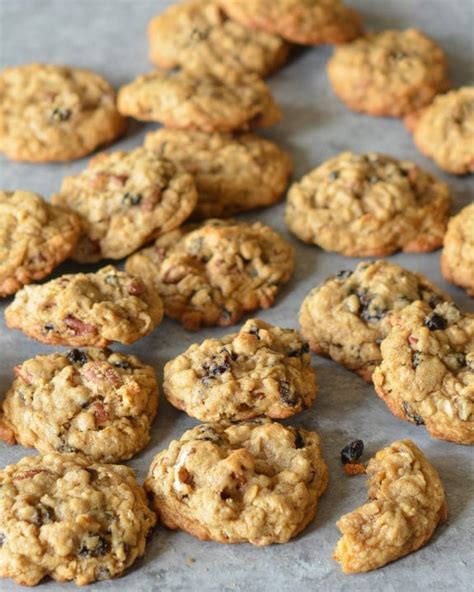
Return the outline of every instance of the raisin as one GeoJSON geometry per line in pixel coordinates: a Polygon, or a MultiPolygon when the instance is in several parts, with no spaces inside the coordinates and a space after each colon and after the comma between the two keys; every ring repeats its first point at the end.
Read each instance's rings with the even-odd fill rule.
{"type": "Polygon", "coordinates": [[[439,296],[434,294],[429,298],[428,302],[429,306],[433,309],[439,304],[443,302],[443,299],[439,296]]]}
{"type": "Polygon", "coordinates": [[[364,321],[368,322],[372,322],[381,320],[387,313],[387,311],[383,309],[380,309],[375,306],[369,310],[368,308],[363,308],[360,316],[364,321]]]}
{"type": "Polygon", "coordinates": [[[260,329],[257,326],[253,325],[248,332],[249,334],[253,335],[259,340],[261,339],[259,333],[260,333],[260,329]]]}
{"type": "Polygon", "coordinates": [[[417,426],[424,425],[425,422],[424,422],[423,418],[418,415],[417,415],[412,411],[410,406],[407,402],[403,401],[402,405],[405,416],[412,422],[417,426]]]}
{"type": "Polygon", "coordinates": [[[359,459],[362,455],[364,449],[364,445],[363,441],[359,439],[353,441],[344,447],[341,452],[341,462],[344,464],[353,463],[359,459]]]}
{"type": "Polygon", "coordinates": [[[222,375],[231,369],[228,353],[224,352],[221,356],[214,355],[207,361],[202,364],[202,367],[206,374],[201,379],[204,384],[207,385],[208,381],[216,378],[222,375]]]}
{"type": "Polygon", "coordinates": [[[328,178],[332,181],[337,180],[339,177],[340,173],[337,171],[332,171],[328,174],[328,178]]]}
{"type": "Polygon", "coordinates": [[[36,508],[35,515],[33,521],[35,525],[39,526],[53,522],[55,519],[55,514],[54,509],[50,507],[43,504],[39,503],[36,508]]]}
{"type": "Polygon", "coordinates": [[[223,347],[220,351],[220,353],[224,353],[228,355],[231,359],[232,361],[236,361],[238,357],[238,354],[233,351],[230,350],[225,347],[223,347]]]}
{"type": "Polygon", "coordinates": [[[2,547],[6,539],[6,537],[3,532],[0,532],[0,547],[2,547]]]}
{"type": "Polygon", "coordinates": [[[436,313],[432,313],[432,314],[425,318],[424,325],[431,331],[442,330],[446,328],[447,322],[445,318],[440,315],[436,313]]]}
{"type": "Polygon", "coordinates": [[[48,323],[43,326],[43,330],[46,332],[53,331],[55,328],[53,324],[49,323],[48,323]]]}
{"type": "Polygon", "coordinates": [[[349,270],[342,270],[338,272],[336,276],[336,279],[348,279],[353,273],[353,271],[349,270]]]}
{"type": "Polygon", "coordinates": [[[309,352],[310,348],[308,343],[303,343],[300,348],[292,350],[288,353],[288,357],[300,357],[305,354],[309,352]]]}
{"type": "Polygon", "coordinates": [[[413,352],[412,357],[412,366],[413,368],[417,368],[422,360],[422,355],[418,352],[413,352]]]}
{"type": "Polygon", "coordinates": [[[108,541],[101,535],[96,535],[93,539],[98,538],[98,543],[92,548],[88,547],[88,542],[84,541],[83,540],[81,544],[77,553],[78,556],[83,558],[98,557],[104,555],[110,549],[110,545],[108,541]]]}
{"type": "Polygon", "coordinates": [[[73,112],[69,109],[65,109],[57,107],[55,108],[54,108],[51,114],[51,121],[56,122],[63,122],[69,120],[73,112]]]}
{"type": "Polygon", "coordinates": [[[200,429],[200,432],[196,439],[218,443],[222,441],[221,437],[211,428],[206,426],[202,426],[200,429]]]}
{"type": "Polygon", "coordinates": [[[137,205],[141,202],[143,197],[141,193],[126,192],[123,197],[121,202],[125,205],[129,206],[133,206],[137,205]]]}
{"type": "Polygon", "coordinates": [[[73,453],[77,452],[77,449],[76,448],[66,444],[64,444],[56,448],[58,451],[64,453],[73,453]]]}
{"type": "Polygon", "coordinates": [[[69,362],[73,364],[78,364],[76,365],[82,366],[88,362],[88,358],[86,354],[83,352],[77,349],[73,349],[66,356],[69,362]]]}
{"type": "Polygon", "coordinates": [[[121,361],[112,362],[112,365],[115,367],[126,370],[132,368],[131,363],[125,360],[119,360],[121,361]]]}
{"type": "Polygon", "coordinates": [[[306,447],[306,444],[304,439],[299,430],[296,430],[296,433],[294,439],[294,445],[296,449],[301,449],[306,447]]]}
{"type": "Polygon", "coordinates": [[[288,405],[293,406],[297,405],[299,401],[299,397],[296,393],[292,393],[288,381],[284,380],[280,380],[278,383],[279,393],[282,400],[288,405]]]}

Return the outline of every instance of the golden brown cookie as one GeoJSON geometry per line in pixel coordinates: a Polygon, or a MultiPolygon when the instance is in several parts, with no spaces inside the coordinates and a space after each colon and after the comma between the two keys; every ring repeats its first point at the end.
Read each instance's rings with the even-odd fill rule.
{"type": "Polygon", "coordinates": [[[249,542],[258,546],[288,542],[312,521],[316,513],[318,500],[326,488],[328,479],[327,467],[321,455],[319,436],[314,432],[288,427],[266,420],[256,420],[237,424],[204,424],[187,431],[180,439],[171,443],[168,449],[159,453],[152,462],[144,487],[151,497],[153,506],[163,523],[170,528],[183,530],[202,540],[213,540],[224,543],[238,543],[249,542]]]}
{"type": "Polygon", "coordinates": [[[126,466],[95,463],[81,455],[52,453],[44,456],[25,457],[16,464],[8,466],[0,472],[0,578],[12,578],[19,584],[33,586],[47,576],[59,582],[73,581],[80,586],[97,581],[118,577],[144,553],[147,535],[157,520],[154,514],[148,507],[145,493],[137,482],[133,471],[126,466]]]}
{"type": "Polygon", "coordinates": [[[373,262],[361,262],[354,271],[342,271],[313,289],[305,299],[301,307],[299,318],[302,336],[309,342],[311,349],[317,353],[328,357],[361,375],[366,381],[370,381],[375,368],[381,361],[380,343],[391,330],[390,318],[392,314],[401,310],[412,302],[419,300],[424,301],[432,310],[440,302],[451,300],[449,296],[436,287],[421,273],[413,272],[383,260],[373,262]]]}
{"type": "Polygon", "coordinates": [[[353,511],[341,517],[337,525],[343,536],[339,541],[332,557],[340,563],[344,573],[358,573],[370,571],[381,567],[414,551],[425,545],[432,536],[438,524],[447,519],[447,505],[441,480],[437,472],[422,452],[412,441],[407,439],[398,441],[379,451],[370,461],[367,468],[369,502],[353,511]]]}
{"type": "Polygon", "coordinates": [[[260,416],[275,418],[289,417],[312,405],[317,393],[316,373],[311,365],[309,347],[294,330],[275,327],[258,319],[252,319],[247,321],[239,331],[219,339],[207,339],[200,344],[194,344],[185,352],[167,363],[164,369],[164,392],[171,404],[202,421],[210,422],[247,420],[260,416]]]}
{"type": "Polygon", "coordinates": [[[408,120],[408,128],[414,128],[414,141],[421,152],[435,161],[438,166],[448,172],[461,175],[474,172],[474,87],[463,87],[443,95],[437,96],[430,105],[415,117],[412,121],[408,120]]]}
{"type": "Polygon", "coordinates": [[[118,270],[112,266],[107,266],[94,273],[85,274],[81,273],[65,275],[41,285],[26,286],[16,294],[15,298],[5,311],[7,327],[20,329],[27,335],[47,344],[53,345],[88,346],[105,347],[113,341],[129,344],[151,333],[161,321],[163,313],[163,306],[160,298],[155,290],[133,275],[118,270]]]}
{"type": "Polygon", "coordinates": [[[83,350],[74,349],[67,353],[58,353],[37,356],[14,368],[16,377],[3,402],[0,415],[0,439],[30,447],[35,447],[42,455],[51,452],[80,452],[97,462],[118,462],[126,460],[141,450],[148,443],[150,426],[156,412],[158,400],[158,385],[154,369],[142,363],[136,357],[104,350],[90,348],[83,350]]]}
{"type": "Polygon", "coordinates": [[[220,4],[230,17],[247,27],[280,35],[289,41],[305,45],[314,45],[328,43],[345,43],[357,37],[361,32],[361,23],[358,14],[353,10],[347,7],[339,0],[273,0],[219,0],[220,4]]]}
{"type": "Polygon", "coordinates": [[[197,130],[208,132],[221,131],[244,130],[256,127],[267,127],[279,122],[281,118],[281,112],[266,84],[255,75],[246,75],[227,81],[215,77],[196,75],[183,71],[172,73],[154,71],[139,77],[134,81],[120,89],[118,96],[118,107],[121,113],[145,121],[158,121],[171,128],[197,130]]]}
{"type": "Polygon", "coordinates": [[[407,252],[428,252],[442,246],[451,200],[448,186],[410,161],[400,160],[381,154],[371,153],[363,155],[344,152],[314,169],[290,187],[285,215],[286,222],[291,231],[303,241],[317,245],[327,251],[335,251],[351,257],[386,256],[400,250],[407,252]]]}
{"type": "Polygon", "coordinates": [[[181,67],[196,74],[210,74],[224,79],[231,75],[249,73],[257,74],[263,77],[280,67],[286,60],[289,52],[289,44],[279,37],[262,31],[255,31],[225,17],[216,0],[190,0],[169,7],[150,21],[148,28],[149,50],[150,60],[160,68],[169,69],[181,67]]]}
{"type": "Polygon", "coordinates": [[[416,302],[391,317],[392,329],[381,345],[382,362],[373,374],[373,382],[377,393],[395,416],[419,425],[424,425],[430,435],[439,439],[452,441],[461,444],[474,444],[474,315],[460,311],[454,303],[440,303],[433,311],[425,302],[416,302]]]}
{"type": "Polygon", "coordinates": [[[125,257],[156,237],[179,226],[192,213],[197,201],[197,191],[192,176],[177,165],[149,150],[141,147],[129,152],[101,153],[90,161],[86,170],[63,180],[59,193],[52,197],[52,202],[70,209],[77,213],[81,220],[82,234],[73,255],[74,259],[82,263],[96,262],[104,258],[119,259],[125,257]]]}
{"type": "Polygon", "coordinates": [[[380,116],[402,117],[430,103],[436,94],[445,90],[449,85],[446,77],[447,61],[444,52],[434,41],[416,29],[409,29],[404,31],[390,30],[365,35],[348,44],[337,48],[327,68],[329,78],[335,93],[350,109],[380,116]]]}
{"type": "Polygon", "coordinates": [[[178,320],[189,330],[196,330],[201,326],[227,326],[236,324],[245,313],[259,309],[271,307],[279,290],[291,277],[294,265],[293,248],[271,228],[260,223],[248,223],[233,221],[208,220],[195,229],[186,228],[171,232],[157,239],[155,246],[143,250],[129,257],[126,263],[126,270],[153,285],[164,301],[165,315],[178,320]]]}
{"type": "Polygon", "coordinates": [[[450,282],[465,288],[468,294],[474,297],[474,203],[464,208],[455,216],[450,219],[444,239],[444,246],[441,258],[441,269],[445,278],[450,282]]]}
{"type": "Polygon", "coordinates": [[[18,190],[14,191],[0,191],[0,297],[11,295],[27,284],[48,276],[52,270],[70,255],[75,247],[80,233],[80,222],[75,214],[63,208],[50,205],[37,194],[27,191],[18,190]]]}
{"type": "Polygon", "coordinates": [[[281,198],[287,186],[293,167],[290,155],[281,149],[275,144],[252,133],[207,133],[196,131],[162,129],[146,134],[145,147],[156,151],[162,157],[177,163],[194,176],[198,193],[198,201],[192,218],[201,219],[212,217],[228,217],[240,212],[274,204],[281,198]]]}
{"type": "Polygon", "coordinates": [[[88,70],[48,64],[34,63],[5,69],[0,73],[0,150],[12,159],[35,162],[72,160],[87,155],[100,146],[112,142],[125,131],[125,121],[116,109],[114,91],[107,81],[97,74],[88,70]]]}

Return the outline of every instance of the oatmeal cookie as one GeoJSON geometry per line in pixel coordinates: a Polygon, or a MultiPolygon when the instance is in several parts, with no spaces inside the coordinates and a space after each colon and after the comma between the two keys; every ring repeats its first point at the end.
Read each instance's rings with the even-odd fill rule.
{"type": "Polygon", "coordinates": [[[97,147],[112,142],[125,131],[125,123],[115,106],[115,92],[105,79],[93,72],[83,69],[47,64],[33,63],[26,65],[6,68],[0,72],[0,150],[12,159],[33,162],[62,161],[80,158],[94,151],[97,147]]]}
{"type": "Polygon", "coordinates": [[[464,87],[436,97],[431,104],[419,113],[410,126],[414,128],[414,142],[422,153],[434,160],[439,167],[452,174],[463,174],[474,173],[474,87],[464,87]]]}
{"type": "Polygon", "coordinates": [[[327,467],[321,455],[319,436],[314,432],[288,427],[265,419],[237,424],[204,424],[191,429],[153,459],[144,487],[152,498],[152,505],[165,525],[170,528],[183,530],[202,540],[213,540],[225,543],[250,543],[261,546],[273,543],[286,543],[306,527],[314,518],[319,498],[326,488],[328,479],[327,467]]]}
{"type": "Polygon", "coordinates": [[[409,439],[397,441],[380,451],[370,461],[367,468],[369,501],[364,505],[341,517],[337,525],[343,536],[339,541],[332,557],[339,562],[344,573],[358,573],[370,571],[381,567],[414,551],[426,544],[433,534],[438,524],[447,519],[447,505],[442,482],[437,472],[419,448],[409,439]]]}
{"type": "Polygon", "coordinates": [[[180,321],[187,330],[196,330],[201,326],[227,326],[236,324],[245,313],[261,308],[270,308],[279,290],[291,277],[294,265],[294,255],[292,247],[281,238],[273,229],[258,222],[252,223],[231,221],[208,220],[196,229],[186,228],[171,232],[158,238],[154,246],[143,250],[131,256],[126,263],[126,269],[154,286],[164,301],[165,314],[180,321]]]}
{"type": "Polygon", "coordinates": [[[441,258],[441,269],[444,276],[448,281],[466,289],[468,294],[474,297],[474,202],[461,210],[457,215],[450,219],[444,241],[444,246],[441,258]]]}
{"type": "Polygon", "coordinates": [[[192,213],[197,201],[197,193],[193,177],[180,167],[150,150],[141,147],[129,152],[102,153],[91,160],[86,170],[77,175],[64,178],[59,194],[52,196],[52,203],[70,208],[81,217],[82,234],[72,258],[82,263],[96,262],[104,258],[119,259],[125,257],[156,237],[179,226],[192,213]]]}
{"type": "Polygon", "coordinates": [[[14,369],[16,377],[3,402],[3,413],[0,417],[0,438],[29,447],[35,447],[42,455],[51,452],[81,452],[96,462],[118,462],[126,460],[145,447],[149,440],[149,429],[156,412],[158,400],[158,386],[154,369],[140,362],[137,357],[99,349],[73,350],[68,353],[41,355],[26,361],[14,369]]]}
{"type": "Polygon", "coordinates": [[[404,31],[389,30],[365,35],[346,45],[337,48],[327,67],[329,79],[335,93],[350,109],[378,116],[387,116],[402,117],[430,103],[436,94],[447,89],[449,85],[447,79],[447,61],[443,50],[431,39],[416,29],[409,29],[404,31]]]}
{"type": "Polygon", "coordinates": [[[381,260],[376,262],[361,262],[354,271],[342,271],[312,290],[303,302],[299,317],[302,335],[309,342],[311,349],[317,353],[328,357],[361,375],[366,381],[370,381],[375,367],[381,362],[380,343],[391,329],[390,315],[401,310],[414,301],[423,300],[431,310],[440,302],[451,300],[449,296],[430,283],[426,277],[420,273],[410,271],[389,262],[381,260]]]}
{"type": "Polygon", "coordinates": [[[316,374],[311,365],[309,347],[294,330],[278,328],[257,319],[251,319],[246,322],[238,333],[231,334],[219,339],[208,339],[200,344],[194,344],[185,352],[166,364],[164,370],[164,392],[171,404],[202,421],[210,422],[247,420],[263,415],[274,418],[283,418],[291,416],[311,406],[317,394],[316,374]]]}
{"type": "Polygon", "coordinates": [[[211,74],[223,79],[235,74],[254,73],[264,77],[285,63],[289,52],[289,44],[279,37],[265,32],[252,30],[234,21],[227,19],[215,0],[193,0],[171,6],[149,22],[148,35],[151,61],[161,68],[168,69],[181,67],[196,74],[211,74]]]}
{"type": "Polygon", "coordinates": [[[361,23],[358,14],[353,10],[347,7],[339,0],[277,0],[218,0],[221,6],[231,18],[250,28],[277,34],[292,42],[305,45],[314,45],[328,43],[344,43],[350,41],[361,34],[361,23]]]}
{"type": "Polygon", "coordinates": [[[382,363],[374,370],[373,379],[376,392],[395,416],[419,425],[424,425],[431,437],[463,444],[474,444],[474,315],[461,312],[454,303],[440,303],[433,310],[425,302],[416,302],[391,317],[393,327],[381,345],[382,363]]]}
{"type": "Polygon", "coordinates": [[[194,176],[198,193],[198,202],[193,214],[194,219],[202,219],[213,217],[228,217],[240,212],[274,204],[281,198],[287,186],[293,167],[290,155],[281,149],[274,143],[250,133],[233,134],[216,132],[212,134],[196,131],[162,129],[147,134],[145,144],[147,148],[157,151],[160,156],[177,163],[194,176]]]}
{"type": "Polygon", "coordinates": [[[33,586],[47,576],[60,582],[73,581],[78,585],[86,585],[95,581],[118,577],[144,553],[147,535],[157,520],[154,514],[148,507],[145,493],[137,482],[133,471],[125,466],[93,463],[81,455],[52,453],[43,456],[26,457],[0,471],[0,577],[11,577],[19,584],[33,586]]]}
{"type": "Polygon", "coordinates": [[[290,187],[285,215],[288,227],[296,236],[305,242],[315,244],[327,251],[335,251],[351,257],[386,256],[400,250],[407,252],[426,252],[434,250],[442,245],[451,202],[448,186],[410,161],[398,160],[388,156],[374,153],[360,155],[349,152],[344,152],[316,168],[290,187]]]}
{"type": "Polygon", "coordinates": [[[13,294],[26,284],[42,279],[50,274],[52,270],[70,255],[78,241],[80,230],[80,222],[75,214],[60,207],[53,206],[44,201],[39,195],[28,191],[18,190],[14,191],[0,191],[0,298],[13,294]]]}
{"type": "Polygon", "coordinates": [[[112,266],[107,266],[94,273],[85,274],[81,273],[65,275],[41,285],[26,286],[16,294],[15,299],[5,312],[7,327],[20,329],[29,336],[49,345],[91,346],[104,347],[114,341],[129,344],[151,333],[161,321],[163,313],[163,305],[156,291],[134,276],[118,270],[112,266]]]}
{"type": "Polygon", "coordinates": [[[145,121],[158,121],[171,128],[199,130],[207,132],[240,130],[255,127],[267,127],[279,122],[281,118],[281,112],[266,84],[255,75],[245,75],[228,82],[215,77],[196,75],[183,71],[172,73],[154,71],[141,76],[121,89],[118,96],[118,106],[121,113],[145,121]]]}

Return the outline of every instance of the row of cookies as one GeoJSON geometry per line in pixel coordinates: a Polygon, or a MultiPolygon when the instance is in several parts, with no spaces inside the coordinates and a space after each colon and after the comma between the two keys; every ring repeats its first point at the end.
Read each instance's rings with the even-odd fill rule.
{"type": "Polygon", "coordinates": [[[404,117],[408,129],[414,133],[414,142],[421,152],[435,161],[439,167],[453,174],[474,173],[474,135],[473,131],[474,115],[474,87],[468,86],[447,92],[450,86],[447,76],[447,59],[441,47],[423,33],[415,29],[409,29],[404,31],[392,30],[366,34],[336,49],[327,67],[328,76],[335,94],[352,110],[378,116],[404,117]]]}
{"type": "MultiPolygon", "coordinates": [[[[78,585],[119,575],[144,551],[146,534],[156,521],[147,508],[142,491],[129,468],[100,464],[106,460],[127,458],[148,441],[147,427],[155,412],[157,392],[152,370],[140,364],[135,357],[94,350],[73,350],[67,355],[38,356],[17,368],[17,378],[4,404],[4,413],[15,426],[15,434],[23,444],[36,446],[45,456],[27,458],[1,472],[2,494],[2,547],[0,573],[25,584],[35,584],[47,574],[58,580],[75,580],[78,585]],[[69,525],[79,512],[90,517],[71,533],[69,525]],[[120,504],[121,512],[111,512],[122,497],[129,502],[120,504]],[[63,547],[65,532],[69,533],[67,549],[63,547]],[[133,512],[134,521],[126,520],[127,512],[133,512]],[[38,541],[48,539],[47,551],[38,541]]],[[[145,485],[160,520],[169,528],[180,528],[199,538],[230,543],[250,542],[257,545],[284,543],[298,534],[315,516],[319,496],[326,490],[328,475],[317,434],[265,420],[236,423],[208,423],[191,429],[153,459],[145,485]]],[[[416,446],[405,439],[381,451],[368,464],[370,502],[342,518],[338,524],[343,536],[333,554],[347,573],[373,570],[420,547],[430,538],[438,522],[446,518],[446,503],[440,478],[416,446]],[[392,546],[383,527],[384,519],[395,511],[404,535],[392,546]],[[377,537],[379,553],[373,554],[373,543],[365,543],[367,529],[359,529],[360,523],[370,525],[371,539],[377,537]],[[403,486],[407,479],[423,480],[423,488],[417,491],[403,486]],[[393,475],[382,490],[376,489],[380,474],[393,475]],[[374,509],[379,518],[373,523],[374,509]]],[[[283,405],[307,404],[315,394],[314,374],[310,370],[308,349],[294,331],[279,330],[259,321],[250,321],[239,333],[214,344],[204,342],[203,348],[227,350],[237,369],[245,370],[257,345],[250,381],[246,375],[236,376],[241,388],[253,387],[258,391],[259,409],[280,416],[288,414],[283,405]],[[277,395],[262,392],[262,373],[271,357],[278,357],[268,381],[277,379],[277,395]],[[308,392],[308,401],[289,400],[289,381],[308,392]],[[282,371],[288,382],[280,381],[282,371]],[[259,347],[262,340],[270,345],[259,347]]],[[[183,358],[206,372],[200,381],[206,386],[221,375],[222,365],[213,354],[201,365],[196,346],[172,362],[171,376],[183,371],[183,358]]],[[[226,398],[223,411],[230,412],[235,400],[226,398]]],[[[235,409],[244,415],[251,407],[235,409]]]]}
{"type": "MultiPolygon", "coordinates": [[[[206,424],[191,429],[153,459],[144,487],[160,520],[170,528],[180,528],[201,539],[230,543],[249,542],[259,546],[287,542],[307,526],[315,516],[319,498],[326,488],[328,479],[327,467],[321,455],[319,436],[315,433],[284,426],[267,420],[234,424],[206,424]]],[[[122,465],[103,464],[74,453],[50,453],[42,456],[26,457],[0,471],[2,523],[0,533],[0,575],[15,579],[19,584],[36,585],[47,575],[58,581],[73,581],[80,585],[119,576],[144,553],[148,534],[158,520],[148,506],[144,489],[137,482],[132,470],[122,465]]],[[[446,519],[447,507],[442,483],[436,471],[416,445],[409,440],[401,440],[380,451],[368,463],[370,501],[340,519],[338,526],[342,533],[333,556],[347,573],[363,572],[378,568],[419,548],[430,539],[438,523],[446,519]],[[388,519],[399,536],[394,541],[385,526],[388,519]]]]}
{"type": "MultiPolygon", "coordinates": [[[[103,153],[92,159],[86,171],[64,179],[60,191],[52,197],[53,205],[46,203],[38,195],[23,191],[0,192],[1,241],[0,296],[13,294],[26,284],[47,277],[57,265],[69,256],[82,263],[97,262],[104,258],[119,259],[129,255],[158,236],[155,246],[131,257],[127,263],[128,270],[152,279],[161,294],[166,292],[159,277],[163,257],[172,243],[182,238],[183,248],[174,245],[176,251],[200,259],[210,269],[216,262],[212,252],[205,262],[197,251],[184,246],[190,232],[205,236],[225,249],[225,243],[232,240],[231,223],[204,222],[201,231],[188,226],[171,233],[190,216],[197,219],[210,215],[225,215],[276,202],[284,192],[291,169],[290,156],[268,141],[246,133],[238,137],[163,129],[149,135],[146,144],[149,148],[138,148],[130,152],[103,153]],[[258,199],[252,199],[256,182],[259,186],[258,199]],[[242,167],[246,174],[236,175],[237,167],[242,167]]],[[[474,288],[473,206],[467,206],[451,220],[446,234],[451,197],[447,185],[412,163],[373,153],[362,155],[345,152],[319,166],[289,187],[285,216],[288,227],[300,240],[349,256],[386,256],[400,249],[406,252],[427,252],[445,245],[441,261],[442,272],[448,280],[465,288],[470,293],[474,288]]],[[[263,237],[263,231],[239,225],[248,239],[263,237]]],[[[285,251],[284,241],[276,239],[281,251],[285,251]]]]}
{"type": "Polygon", "coordinates": [[[170,7],[151,21],[149,27],[150,58],[160,69],[138,78],[120,90],[117,102],[115,93],[107,81],[97,74],[84,69],[36,63],[4,69],[0,77],[0,150],[13,159],[36,162],[69,160],[87,155],[100,146],[112,142],[125,131],[125,115],[147,121],[159,121],[172,128],[201,130],[206,132],[239,130],[271,125],[281,119],[281,113],[268,88],[261,79],[282,65],[290,53],[290,42],[310,44],[347,42],[357,36],[361,31],[359,16],[340,2],[315,7],[297,1],[290,12],[280,5],[264,7],[264,12],[272,15],[273,25],[255,31],[253,18],[244,18],[241,10],[221,0],[189,0],[170,7]],[[169,71],[175,68],[182,68],[177,72],[169,71]]]}

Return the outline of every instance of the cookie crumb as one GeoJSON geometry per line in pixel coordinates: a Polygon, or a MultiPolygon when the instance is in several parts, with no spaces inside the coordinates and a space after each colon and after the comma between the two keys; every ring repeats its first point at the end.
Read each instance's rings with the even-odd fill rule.
{"type": "Polygon", "coordinates": [[[366,468],[364,464],[358,463],[349,463],[343,465],[343,469],[346,475],[352,476],[366,473],[366,468]]]}

